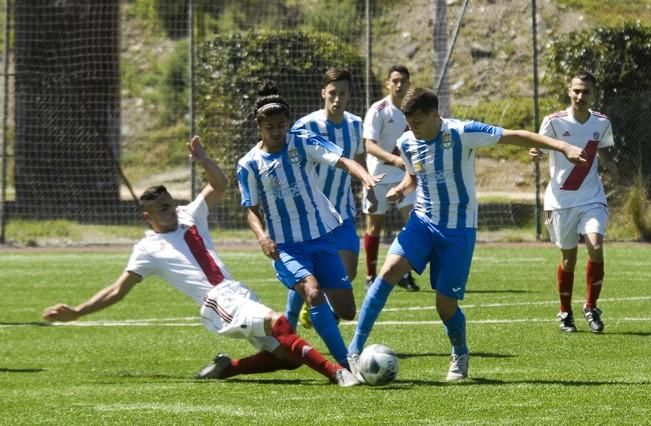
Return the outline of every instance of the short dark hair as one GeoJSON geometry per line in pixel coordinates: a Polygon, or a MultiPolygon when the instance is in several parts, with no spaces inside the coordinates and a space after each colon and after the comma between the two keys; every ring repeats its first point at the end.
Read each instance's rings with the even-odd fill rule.
{"type": "Polygon", "coordinates": [[[408,91],[403,100],[400,109],[407,117],[417,112],[434,112],[438,111],[438,97],[432,90],[420,87],[418,87],[408,91]]]}
{"type": "Polygon", "coordinates": [[[350,84],[352,81],[352,76],[349,70],[344,69],[340,69],[336,67],[330,67],[324,74],[322,82],[322,88],[324,88],[329,84],[336,81],[348,81],[350,84]]]}
{"type": "Polygon", "coordinates": [[[406,66],[399,64],[393,64],[389,69],[387,74],[387,78],[388,80],[393,72],[398,72],[405,75],[409,78],[410,78],[410,74],[408,69],[406,66]]]}
{"type": "Polygon", "coordinates": [[[597,85],[597,81],[595,77],[592,73],[588,71],[583,70],[578,72],[572,77],[572,79],[576,78],[582,81],[586,82],[590,82],[595,86],[597,85]]]}
{"type": "Polygon", "coordinates": [[[256,120],[283,112],[288,118],[290,109],[289,104],[286,99],[281,96],[275,82],[266,79],[262,84],[258,93],[259,97],[256,102],[255,109],[255,114],[256,120]]]}
{"type": "Polygon", "coordinates": [[[152,186],[146,189],[142,194],[139,199],[142,205],[144,202],[156,200],[160,196],[168,192],[167,188],[163,185],[155,185],[157,186],[152,186]]]}

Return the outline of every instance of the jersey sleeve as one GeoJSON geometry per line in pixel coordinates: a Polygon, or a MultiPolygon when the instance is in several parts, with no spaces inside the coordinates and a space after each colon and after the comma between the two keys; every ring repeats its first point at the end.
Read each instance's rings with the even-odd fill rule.
{"type": "Polygon", "coordinates": [[[504,129],[500,127],[490,125],[475,121],[469,121],[464,124],[462,140],[465,146],[472,148],[496,144],[502,137],[504,129]]]}
{"type": "Polygon", "coordinates": [[[598,146],[598,148],[606,148],[610,147],[614,145],[614,139],[611,122],[608,119],[607,123],[607,127],[605,132],[598,146]]]}
{"type": "Polygon", "coordinates": [[[208,222],[209,208],[202,194],[200,193],[193,202],[185,206],[178,207],[179,217],[182,215],[186,215],[190,217],[190,221],[198,227],[202,231],[209,232],[209,226],[208,222]]]}
{"type": "Polygon", "coordinates": [[[364,126],[361,120],[354,126],[355,132],[355,137],[357,141],[358,142],[356,152],[355,150],[355,155],[360,155],[365,153],[365,147],[363,141],[363,132],[364,126]]]}
{"type": "MultiPolygon", "coordinates": [[[[550,120],[549,116],[546,116],[543,120],[540,128],[538,133],[542,135],[554,138],[557,138],[556,133],[552,125],[552,121],[550,120]]],[[[541,149],[542,152],[548,153],[551,151],[547,149],[541,149]]]]}
{"type": "Polygon", "coordinates": [[[126,272],[132,272],[144,278],[155,273],[155,265],[151,256],[144,248],[141,243],[137,243],[134,247],[129,260],[125,269],[126,272]]]}
{"type": "Polygon", "coordinates": [[[313,162],[325,164],[334,167],[343,153],[343,149],[322,136],[310,131],[303,130],[296,134],[298,140],[297,143],[302,143],[305,150],[306,157],[313,162]]]}
{"type": "Polygon", "coordinates": [[[400,153],[401,158],[402,158],[405,165],[406,174],[407,173],[411,175],[415,175],[416,173],[415,169],[410,156],[407,154],[407,150],[409,138],[403,134],[398,140],[396,145],[400,153]]]}
{"type": "Polygon", "coordinates": [[[238,184],[241,195],[241,205],[245,207],[250,207],[258,205],[259,201],[259,195],[254,174],[250,168],[242,161],[239,161],[237,168],[237,174],[238,184]]]}
{"type": "Polygon", "coordinates": [[[367,112],[363,124],[363,139],[371,139],[376,141],[380,140],[382,129],[382,121],[379,112],[375,110],[372,106],[367,112]]]}

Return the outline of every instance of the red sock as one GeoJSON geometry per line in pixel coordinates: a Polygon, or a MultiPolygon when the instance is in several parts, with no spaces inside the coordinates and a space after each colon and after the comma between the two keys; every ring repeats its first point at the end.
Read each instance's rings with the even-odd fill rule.
{"type": "Polygon", "coordinates": [[[251,356],[239,359],[235,359],[231,361],[231,365],[225,369],[219,379],[224,379],[242,374],[248,374],[265,373],[280,370],[290,370],[298,368],[301,365],[279,358],[278,358],[271,353],[266,351],[262,351],[251,356]]]}
{"type": "Polygon", "coordinates": [[[312,347],[306,341],[296,334],[286,317],[282,316],[275,321],[272,330],[272,336],[276,338],[284,348],[294,355],[299,362],[306,365],[330,379],[334,378],[336,372],[340,367],[326,359],[322,354],[312,347]]]}
{"type": "Polygon", "coordinates": [[[380,240],[380,236],[373,236],[365,233],[364,238],[364,244],[366,255],[366,259],[367,275],[375,277],[377,274],[377,264],[379,248],[380,240]]]}
{"type": "Polygon", "coordinates": [[[604,274],[604,263],[596,263],[588,260],[586,267],[586,281],[587,285],[586,304],[586,308],[592,309],[597,307],[597,300],[599,297],[602,285],[604,274]]]}
{"type": "Polygon", "coordinates": [[[574,272],[564,271],[560,265],[557,268],[557,286],[558,292],[560,299],[560,312],[572,312],[571,306],[572,292],[573,288],[574,272]]]}

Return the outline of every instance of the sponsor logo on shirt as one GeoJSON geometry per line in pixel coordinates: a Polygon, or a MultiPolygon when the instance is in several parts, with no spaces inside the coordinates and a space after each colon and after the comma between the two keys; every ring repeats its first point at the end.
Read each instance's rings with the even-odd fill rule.
{"type": "Polygon", "coordinates": [[[567,129],[563,134],[562,136],[564,137],[568,137],[572,135],[570,133],[567,129]]]}
{"type": "Polygon", "coordinates": [[[593,135],[593,139],[595,140],[599,140],[601,135],[600,134],[599,132],[594,132],[593,135]]]}

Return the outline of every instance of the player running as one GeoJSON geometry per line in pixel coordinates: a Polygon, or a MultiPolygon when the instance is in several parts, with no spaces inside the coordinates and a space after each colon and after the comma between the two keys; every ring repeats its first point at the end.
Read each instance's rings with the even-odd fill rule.
{"type": "MultiPolygon", "coordinates": [[[[586,301],[583,307],[583,314],[592,332],[599,333],[603,331],[604,325],[597,303],[603,284],[604,270],[603,244],[608,217],[607,199],[599,174],[599,160],[604,161],[606,170],[615,178],[618,174],[617,168],[608,151],[614,144],[611,122],[605,115],[590,110],[595,93],[597,83],[595,78],[590,72],[579,72],[572,77],[568,90],[571,105],[565,110],[545,117],[540,128],[540,134],[561,139],[586,151],[589,167],[577,167],[555,152],[551,152],[549,164],[551,178],[544,195],[544,207],[550,238],[561,251],[561,262],[557,267],[557,287],[560,299],[560,311],[558,315],[561,332],[577,332],[571,305],[575,269],[577,258],[579,237],[584,236],[588,257],[586,268],[586,301]]],[[[542,151],[533,148],[530,153],[536,162],[544,156],[542,151]]]]}
{"type": "Polygon", "coordinates": [[[358,355],[362,350],[374,324],[394,287],[407,270],[413,269],[420,274],[430,263],[430,286],[436,293],[436,309],[443,323],[452,347],[452,355],[447,377],[448,382],[467,378],[469,354],[466,339],[466,317],[457,302],[463,299],[475,244],[478,210],[475,189],[474,157],[477,148],[498,143],[553,149],[561,152],[573,163],[585,163],[582,150],[565,142],[522,130],[510,130],[477,122],[442,118],[438,111],[438,97],[429,89],[417,88],[406,95],[401,108],[405,115],[411,130],[399,139],[398,144],[407,172],[403,181],[388,192],[387,199],[399,200],[412,191],[416,191],[417,201],[407,223],[393,242],[378,276],[366,294],[353,338],[349,346],[351,371],[358,372],[358,355]]]}
{"type": "Polygon", "coordinates": [[[341,216],[320,189],[316,171],[317,167],[337,167],[358,178],[367,189],[372,189],[383,176],[370,176],[360,164],[342,156],[343,150],[318,134],[300,129],[289,131],[289,104],[279,94],[275,84],[267,82],[261,91],[256,106],[255,116],[262,138],[238,163],[238,179],[242,196],[242,205],[247,208],[247,219],[250,227],[256,236],[265,255],[272,259],[278,278],[287,288],[297,291],[309,307],[311,322],[326,344],[334,358],[341,364],[347,366],[347,350],[333,313],[346,320],[354,320],[356,309],[351,283],[336,246],[332,231],[342,224],[341,216]]]}
{"type": "MultiPolygon", "coordinates": [[[[321,89],[321,96],[324,101],[324,107],[301,118],[294,124],[293,130],[305,129],[320,135],[341,148],[343,157],[364,164],[364,146],[362,142],[362,122],[361,118],[345,110],[349,99],[352,79],[350,71],[333,67],[327,70],[324,76],[321,89]]],[[[319,188],[328,198],[342,218],[343,223],[331,232],[351,283],[356,279],[360,244],[356,229],[356,207],[351,185],[351,176],[342,169],[318,164],[316,168],[319,188]]],[[[309,314],[300,295],[293,290],[289,290],[285,315],[295,327],[300,316],[301,325],[310,328],[309,314]]]]}
{"type": "Polygon", "coordinates": [[[218,166],[206,155],[199,139],[196,135],[188,145],[190,156],[204,167],[209,183],[191,204],[179,207],[163,185],[148,188],[140,197],[144,218],[151,228],[134,247],[126,269],[115,282],[76,307],[60,304],[45,308],[43,318],[49,321],[73,321],[82,316],[101,310],[122,300],[137,284],[150,275],[158,276],[191,298],[200,308],[201,319],[207,329],[221,335],[248,340],[260,352],[245,358],[232,360],[224,354],[218,355],[213,362],[195,375],[200,379],[223,379],[237,375],[270,372],[283,369],[295,369],[303,363],[341,386],[348,387],[359,383],[348,370],[325,359],[323,355],[296,334],[286,318],[258,302],[257,296],[245,286],[235,280],[217,254],[208,230],[208,211],[217,204],[227,185],[226,177],[218,166]]]}
{"type": "MultiPolygon", "coordinates": [[[[400,109],[400,105],[410,86],[410,75],[408,69],[402,65],[394,65],[389,69],[385,83],[389,95],[371,105],[365,116],[363,137],[367,153],[366,162],[369,173],[374,174],[386,174],[381,184],[377,185],[372,196],[378,200],[377,208],[370,209],[371,204],[367,202],[368,194],[364,191],[363,200],[363,211],[366,216],[366,231],[364,237],[367,273],[366,282],[367,289],[373,282],[377,274],[377,264],[381,233],[384,226],[386,214],[392,203],[385,197],[389,189],[401,181],[405,175],[405,165],[401,157],[396,144],[398,139],[407,129],[407,122],[404,115],[400,109]]],[[[415,193],[410,193],[396,203],[402,219],[406,223],[415,201],[415,193]]],[[[397,284],[409,291],[418,291],[419,287],[415,282],[410,270],[397,284]]]]}

